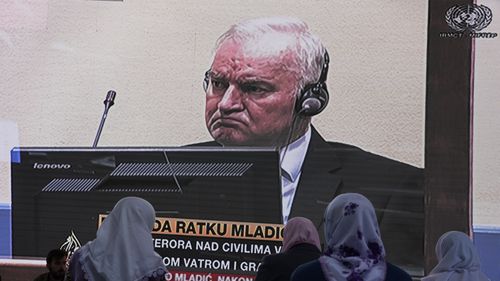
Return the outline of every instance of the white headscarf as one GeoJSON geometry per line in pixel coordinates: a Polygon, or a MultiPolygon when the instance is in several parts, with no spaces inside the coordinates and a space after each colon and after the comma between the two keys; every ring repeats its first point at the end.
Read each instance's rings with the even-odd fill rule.
{"type": "Polygon", "coordinates": [[[337,196],[328,206],[325,213],[325,235],[327,247],[323,256],[319,259],[325,278],[329,281],[374,281],[385,280],[386,273],[385,250],[382,242],[374,208],[370,201],[365,197],[359,194],[353,193],[347,193],[337,196]]]}
{"type": "Polygon", "coordinates": [[[439,262],[427,277],[423,278],[422,281],[490,281],[480,270],[480,263],[478,254],[470,238],[464,233],[456,231],[450,231],[441,236],[436,245],[436,255],[439,262]]]}
{"type": "Polygon", "coordinates": [[[161,257],[155,252],[153,247],[151,231],[154,225],[155,217],[155,211],[152,205],[145,200],[137,197],[127,197],[120,200],[114,207],[112,211],[97,231],[97,237],[93,241],[89,242],[80,249],[80,262],[86,278],[90,281],[116,281],[120,280],[127,281],[147,280],[148,277],[155,276],[160,274],[164,275],[166,270],[161,257]]]}

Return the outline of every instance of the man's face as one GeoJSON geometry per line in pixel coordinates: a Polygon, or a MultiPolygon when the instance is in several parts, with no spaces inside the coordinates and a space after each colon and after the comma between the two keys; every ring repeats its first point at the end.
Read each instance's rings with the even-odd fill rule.
{"type": "Polygon", "coordinates": [[[51,260],[50,264],[47,264],[47,268],[48,268],[51,275],[54,279],[62,279],[64,276],[66,272],[66,267],[67,257],[64,257],[59,259],[55,259],[55,258],[51,260]]]}
{"type": "Polygon", "coordinates": [[[297,72],[293,70],[293,54],[289,51],[283,50],[275,55],[260,56],[245,50],[245,46],[241,43],[228,39],[217,50],[209,75],[210,81],[206,96],[205,120],[208,129],[213,138],[222,145],[233,146],[241,145],[254,146],[282,146],[286,140],[293,119],[293,115],[297,81],[297,72]]]}

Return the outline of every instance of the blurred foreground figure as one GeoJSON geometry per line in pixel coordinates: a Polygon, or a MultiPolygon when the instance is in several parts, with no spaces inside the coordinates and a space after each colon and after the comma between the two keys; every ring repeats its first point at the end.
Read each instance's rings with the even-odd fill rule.
{"type": "Polygon", "coordinates": [[[289,220],[283,231],[283,245],[279,254],[265,256],[259,268],[255,281],[289,281],[292,273],[298,266],[305,263],[319,258],[321,254],[320,250],[321,249],[319,235],[313,223],[309,219],[301,217],[296,217],[289,220]]]}
{"type": "Polygon", "coordinates": [[[67,253],[63,250],[58,249],[54,249],[49,252],[46,258],[46,266],[49,272],[43,274],[34,279],[34,281],[60,281],[64,280],[67,268],[66,269],[67,257],[67,253]]]}
{"type": "Polygon", "coordinates": [[[423,278],[422,281],[490,281],[480,270],[480,262],[478,254],[470,238],[464,233],[456,231],[450,231],[441,236],[436,245],[436,255],[439,262],[427,277],[423,278]]]}
{"type": "Polygon", "coordinates": [[[385,251],[373,206],[369,200],[361,194],[347,193],[337,196],[327,207],[324,218],[326,247],[324,254],[318,260],[299,266],[292,276],[292,281],[307,281],[311,280],[322,281],[412,281],[411,277],[401,269],[387,262],[385,258],[385,251]]]}
{"type": "Polygon", "coordinates": [[[155,211],[152,205],[145,200],[135,197],[127,197],[120,200],[114,207],[112,211],[106,218],[97,232],[97,237],[75,252],[71,259],[69,270],[71,281],[110,281],[127,280],[134,281],[138,280],[151,281],[165,280],[166,269],[160,256],[154,251],[151,232],[155,221],[155,211]]]}

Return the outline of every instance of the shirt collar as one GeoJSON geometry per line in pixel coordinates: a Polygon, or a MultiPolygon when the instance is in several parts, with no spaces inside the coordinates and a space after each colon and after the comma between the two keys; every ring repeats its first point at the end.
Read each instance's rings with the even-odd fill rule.
{"type": "Polygon", "coordinates": [[[288,145],[288,147],[282,147],[280,150],[280,159],[283,159],[281,163],[281,167],[291,178],[292,182],[296,181],[300,174],[302,165],[304,161],[310,141],[311,137],[311,128],[309,127],[305,134],[298,139],[288,145]],[[285,149],[287,150],[285,154],[285,149]]]}

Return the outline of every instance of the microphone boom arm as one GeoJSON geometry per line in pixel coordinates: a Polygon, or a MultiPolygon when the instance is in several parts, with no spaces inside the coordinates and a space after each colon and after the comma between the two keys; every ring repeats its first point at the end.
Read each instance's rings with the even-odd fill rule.
{"type": "Polygon", "coordinates": [[[109,109],[114,103],[115,95],[116,97],[116,92],[112,90],[109,90],[107,94],[105,101],[104,100],[105,107],[97,132],[96,136],[94,140],[92,148],[93,147],[97,147],[98,142],[104,126],[105,120],[106,120],[109,109]]]}

